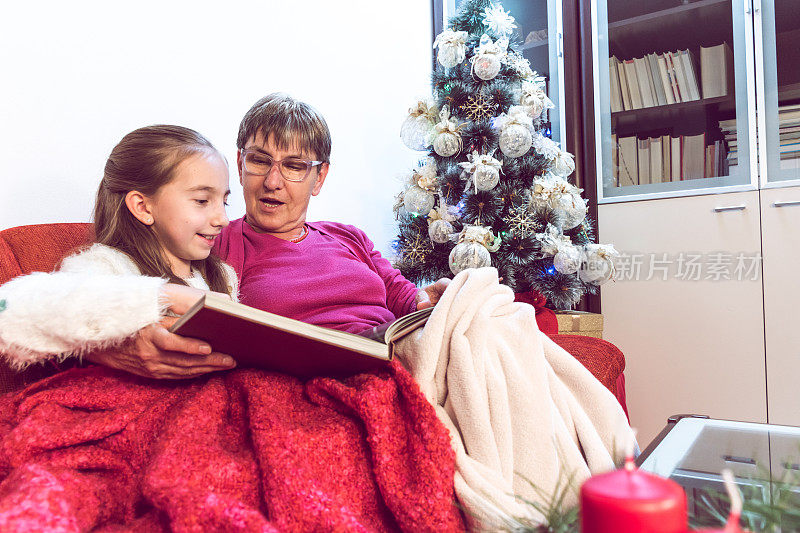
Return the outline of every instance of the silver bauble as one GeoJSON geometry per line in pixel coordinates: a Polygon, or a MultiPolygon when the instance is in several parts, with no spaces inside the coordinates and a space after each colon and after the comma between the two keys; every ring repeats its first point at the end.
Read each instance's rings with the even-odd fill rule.
{"type": "Polygon", "coordinates": [[[491,80],[499,73],[501,66],[500,58],[495,54],[483,54],[476,58],[473,65],[473,73],[479,78],[483,80],[491,80]]]}
{"type": "Polygon", "coordinates": [[[438,219],[430,223],[428,229],[428,233],[431,241],[441,244],[449,241],[451,236],[454,232],[454,228],[451,223],[442,219],[438,219]]]}
{"type": "Polygon", "coordinates": [[[567,275],[576,273],[581,266],[582,253],[576,246],[563,246],[555,255],[553,258],[553,264],[556,270],[561,273],[567,275]]]}
{"type": "Polygon", "coordinates": [[[493,189],[499,182],[500,176],[497,167],[489,165],[477,164],[473,176],[473,180],[477,189],[483,191],[487,191],[493,189]]]}
{"type": "Polygon", "coordinates": [[[435,200],[434,194],[419,187],[415,186],[406,190],[404,194],[403,204],[407,212],[419,215],[426,216],[434,206],[435,200]]]}
{"type": "Polygon", "coordinates": [[[437,53],[437,60],[444,68],[450,68],[454,67],[464,60],[464,51],[457,46],[441,44],[437,53]]]}
{"type": "Polygon", "coordinates": [[[589,254],[584,260],[579,273],[579,278],[585,283],[600,285],[606,282],[612,277],[613,271],[613,262],[610,258],[601,256],[596,254],[589,254]]]}
{"type": "Polygon", "coordinates": [[[459,138],[453,133],[445,131],[437,135],[433,143],[434,150],[440,157],[449,157],[457,153],[460,149],[459,138]]]}
{"type": "Polygon", "coordinates": [[[456,245],[452,250],[449,256],[449,266],[451,271],[454,275],[468,268],[477,268],[490,266],[491,262],[490,252],[482,244],[471,242],[464,242],[456,245]]]}
{"type": "Polygon", "coordinates": [[[408,148],[419,151],[424,150],[430,145],[430,135],[434,125],[427,116],[423,115],[417,116],[408,116],[401,126],[400,136],[402,141],[408,148]]]}
{"type": "Polygon", "coordinates": [[[502,129],[499,139],[499,146],[504,155],[511,157],[518,157],[523,155],[528,152],[532,144],[533,139],[529,128],[519,124],[511,124],[502,129]]]}
{"type": "Polygon", "coordinates": [[[587,208],[586,201],[577,193],[572,193],[564,194],[559,197],[556,208],[564,213],[564,222],[561,230],[567,231],[574,228],[581,224],[585,218],[587,213],[587,208]]]}

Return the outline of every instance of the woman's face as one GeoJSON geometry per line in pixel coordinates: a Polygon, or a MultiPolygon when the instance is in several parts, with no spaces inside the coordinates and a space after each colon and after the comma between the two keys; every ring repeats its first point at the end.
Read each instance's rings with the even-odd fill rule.
{"type": "MultiPolygon", "coordinates": [[[[244,170],[241,151],[237,155],[237,165],[244,194],[246,210],[246,220],[256,231],[267,233],[286,240],[299,236],[302,231],[310,198],[319,194],[328,171],[328,163],[314,167],[303,182],[286,181],[281,174],[277,164],[273,165],[268,175],[259,177],[244,170]]],[[[304,150],[294,143],[285,150],[278,149],[272,136],[266,140],[260,131],[245,144],[245,149],[259,151],[275,160],[294,158],[316,160],[318,155],[304,150]]]]}

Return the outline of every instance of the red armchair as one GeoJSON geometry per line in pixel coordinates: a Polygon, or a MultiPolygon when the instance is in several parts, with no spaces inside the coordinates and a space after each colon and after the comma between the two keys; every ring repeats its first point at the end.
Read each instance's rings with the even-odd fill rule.
{"type": "MultiPolygon", "coordinates": [[[[57,267],[60,260],[70,252],[92,240],[92,226],[85,223],[55,223],[14,227],[0,231],[0,285],[17,276],[35,271],[52,271],[57,267]]],[[[553,340],[570,353],[586,367],[617,397],[626,410],[623,372],[626,362],[621,351],[612,344],[601,339],[574,335],[552,335],[553,340]]],[[[0,392],[18,389],[59,370],[59,366],[55,364],[31,367],[23,372],[15,372],[0,362],[0,392]]]]}

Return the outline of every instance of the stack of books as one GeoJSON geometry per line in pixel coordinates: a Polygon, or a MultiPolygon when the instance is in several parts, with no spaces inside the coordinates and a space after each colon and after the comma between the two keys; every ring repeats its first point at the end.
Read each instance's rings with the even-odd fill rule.
{"type": "Polygon", "coordinates": [[[666,105],[698,100],[702,97],[709,98],[729,95],[733,86],[733,75],[732,52],[727,42],[711,47],[701,47],[699,65],[694,52],[688,49],[660,54],[651,53],[639,58],[621,60],[613,55],[609,61],[611,104],[612,112],[666,105]]]}
{"type": "Polygon", "coordinates": [[[616,186],[628,186],[713,177],[728,174],[726,146],[723,141],[717,140],[707,145],[705,132],[698,135],[672,137],[668,135],[641,139],[634,136],[626,137],[618,137],[612,134],[612,171],[616,186]]]}
{"type": "MultiPolygon", "coordinates": [[[[800,169],[800,104],[779,106],[778,112],[780,153],[780,169],[800,169]]],[[[735,168],[738,164],[738,142],[736,130],[736,119],[719,121],[720,128],[724,134],[728,149],[727,161],[730,168],[735,168]]]]}

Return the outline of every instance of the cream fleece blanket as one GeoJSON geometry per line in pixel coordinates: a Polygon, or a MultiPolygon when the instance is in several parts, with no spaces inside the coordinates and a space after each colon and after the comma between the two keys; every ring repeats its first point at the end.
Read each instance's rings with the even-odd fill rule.
{"type": "Polygon", "coordinates": [[[515,496],[544,504],[543,496],[531,487],[530,481],[544,494],[550,494],[572,474],[575,482],[566,504],[577,504],[577,488],[592,474],[611,470],[633,435],[622,409],[615,397],[574,358],[538,330],[533,306],[514,302],[514,294],[509,287],[499,284],[495,268],[465,270],[457,275],[438,302],[426,326],[401,341],[395,353],[410,370],[451,434],[456,456],[455,490],[474,529],[496,529],[513,525],[511,515],[540,521],[541,516],[519,502],[515,496]]]}

